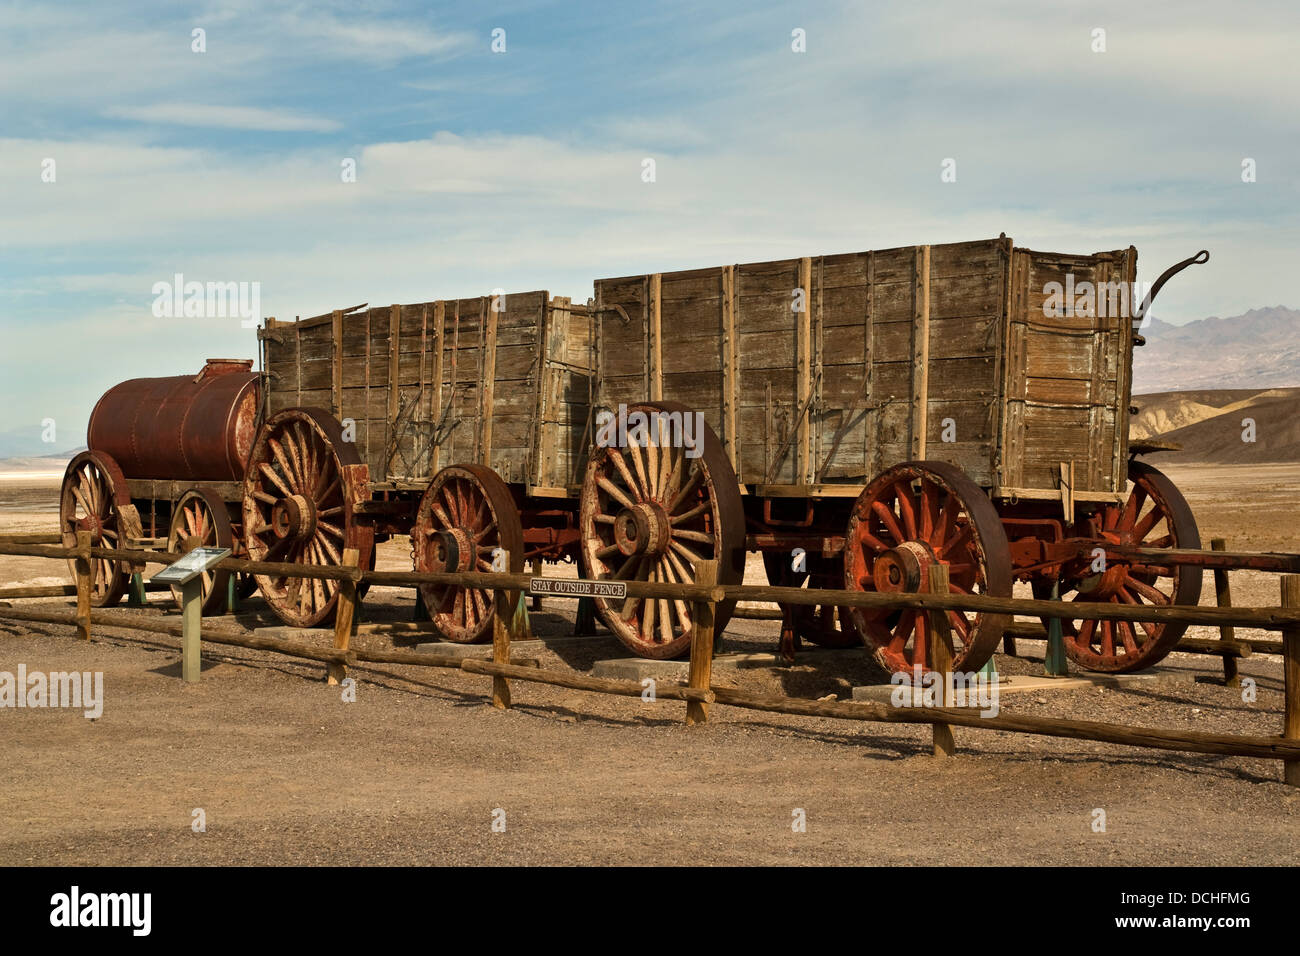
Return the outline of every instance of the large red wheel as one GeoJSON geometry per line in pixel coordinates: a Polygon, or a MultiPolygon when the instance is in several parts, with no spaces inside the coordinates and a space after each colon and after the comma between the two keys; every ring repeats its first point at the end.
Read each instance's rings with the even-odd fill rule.
{"type": "MultiPolygon", "coordinates": [[[[207,489],[193,488],[184,493],[173,510],[168,537],[168,551],[175,553],[180,551],[186,538],[197,538],[199,547],[233,548],[234,540],[228,509],[221,498],[207,489]]],[[[206,615],[220,614],[225,610],[230,572],[223,570],[203,572],[200,586],[201,598],[201,614],[206,615]]],[[[182,603],[180,587],[172,587],[172,593],[178,605],[182,603]]]]}
{"type": "MultiPolygon", "coordinates": [[[[1195,519],[1185,499],[1166,475],[1145,463],[1134,461],[1129,466],[1130,493],[1124,502],[1107,505],[1091,518],[1088,536],[1108,545],[1161,549],[1200,549],[1200,539],[1195,519]]],[[[1162,566],[1157,563],[1135,563],[1107,552],[1103,571],[1093,573],[1091,564],[1087,564],[1088,575],[1061,581],[1060,597],[1067,600],[1137,606],[1197,605],[1200,596],[1202,569],[1183,565],[1162,566]]],[[[1174,624],[1062,619],[1067,658],[1088,670],[1110,673],[1126,673],[1150,667],[1169,654],[1186,630],[1187,624],[1174,624]]],[[[1051,581],[1034,581],[1034,594],[1042,599],[1050,595],[1051,581]]]]}
{"type": "MultiPolygon", "coordinates": [[[[592,448],[581,494],[580,523],[583,570],[589,579],[694,583],[697,562],[716,559],[720,584],[738,584],[743,580],[745,521],[738,481],[713,429],[704,424],[692,454],[672,437],[683,434],[677,425],[662,424],[654,434],[635,435],[630,427],[627,445],[592,448]]],[[[608,628],[636,655],[654,659],[669,659],[685,653],[690,647],[693,624],[687,601],[631,597],[618,603],[595,597],[596,610],[608,628]]],[[[695,414],[685,406],[668,401],[635,405],[628,410],[629,425],[639,420],[632,416],[674,416],[653,421],[682,423],[695,414]]],[[[736,602],[720,602],[715,613],[715,636],[723,633],[736,602]]]]}
{"type": "MultiPolygon", "coordinates": [[[[912,593],[929,591],[929,568],[936,563],[948,566],[950,593],[1011,597],[1012,582],[1010,549],[998,515],[988,496],[957,467],[943,462],[908,462],[889,469],[876,478],[857,499],[848,527],[845,549],[845,581],[847,589],[883,593],[912,593]]],[[[890,672],[911,673],[914,668],[929,669],[925,612],[916,610],[854,608],[852,617],[879,663],[890,672]]],[[[949,611],[954,648],[953,672],[978,670],[992,655],[1010,619],[1010,615],[949,611]]]]}
{"type": "MultiPolygon", "coordinates": [[[[94,450],[79,453],[68,465],[62,484],[60,500],[60,525],[64,547],[75,547],[77,531],[90,531],[92,546],[116,549],[127,548],[127,538],[142,535],[138,517],[131,502],[126,480],[120,468],[111,456],[94,450]]],[[[96,558],[92,560],[93,582],[91,604],[96,607],[114,606],[125,592],[131,570],[126,563],[105,558],[96,558]]],[[[75,563],[69,562],[75,575],[75,563]]]]}
{"type": "MultiPolygon", "coordinates": [[[[357,548],[362,569],[368,566],[373,545],[373,527],[356,521],[355,508],[368,494],[368,469],[360,460],[354,444],[343,440],[341,426],[327,411],[311,408],[292,408],[277,413],[264,424],[253,447],[244,483],[243,520],[248,557],[253,560],[327,566],[340,565],[345,548],[357,548]]],[[[312,627],[329,619],[338,601],[338,581],[257,574],[258,587],[279,618],[291,626],[312,627]]]]}
{"type": "MultiPolygon", "coordinates": [[[[848,607],[796,605],[791,609],[797,636],[820,646],[831,648],[859,647],[864,641],[854,622],[848,607]]],[[[837,588],[843,586],[843,557],[830,558],[809,555],[805,558],[808,570],[800,572],[793,570],[791,556],[784,552],[764,552],[763,557],[767,579],[772,586],[801,587],[806,579],[810,588],[837,588]]]]}
{"type": "MultiPolygon", "coordinates": [[[[507,484],[489,467],[473,464],[445,467],[433,478],[421,498],[411,536],[416,572],[492,572],[494,552],[501,547],[507,554],[506,571],[520,574],[524,569],[523,536],[519,512],[507,484]]],[[[420,595],[436,627],[447,640],[459,643],[477,643],[491,638],[495,591],[454,586],[420,585],[420,595]]]]}

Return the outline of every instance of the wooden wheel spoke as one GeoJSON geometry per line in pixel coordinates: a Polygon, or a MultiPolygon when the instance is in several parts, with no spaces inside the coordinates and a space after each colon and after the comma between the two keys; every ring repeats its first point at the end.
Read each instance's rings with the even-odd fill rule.
{"type": "Polygon", "coordinates": [[[637,479],[631,488],[636,497],[636,501],[645,501],[650,494],[650,489],[638,444],[630,439],[627,447],[629,456],[632,460],[633,468],[637,479]]]}
{"type": "MultiPolygon", "coordinates": [[[[670,552],[665,555],[665,559],[662,565],[663,580],[673,583],[686,583],[684,578],[679,572],[675,573],[676,558],[670,552]]],[[[685,631],[690,631],[691,626],[689,613],[683,600],[677,599],[672,602],[679,621],[685,631]]]]}
{"type": "Polygon", "coordinates": [[[643,562],[643,556],[639,555],[633,555],[620,567],[619,571],[612,576],[612,580],[624,580],[637,579],[639,576],[640,567],[643,562]]]}
{"type": "Polygon", "coordinates": [[[706,559],[702,556],[680,542],[675,535],[670,542],[670,546],[690,562],[693,566],[706,559]]]}
{"type": "Polygon", "coordinates": [[[258,467],[261,474],[270,480],[274,486],[282,492],[285,497],[289,497],[293,495],[293,491],[285,483],[268,462],[260,462],[258,467]]]}
{"type": "Polygon", "coordinates": [[[654,643],[654,632],[655,614],[657,601],[653,599],[647,599],[644,603],[644,610],[641,616],[641,628],[640,632],[643,641],[650,643],[654,643]]]}
{"type": "Polygon", "coordinates": [[[1170,604],[1170,597],[1153,586],[1130,575],[1125,578],[1124,586],[1152,604],[1161,606],[1170,604]]]}
{"type": "Polygon", "coordinates": [[[704,470],[697,465],[692,465],[689,475],[685,483],[667,503],[666,509],[670,514],[676,512],[679,505],[693,493],[704,477],[704,470]]]}
{"type": "Polygon", "coordinates": [[[660,496],[659,485],[660,457],[661,459],[660,449],[656,441],[647,438],[646,450],[646,478],[648,497],[652,499],[658,500],[660,496]]]}
{"type": "Polygon", "coordinates": [[[914,635],[911,659],[914,666],[918,665],[928,669],[929,665],[928,654],[928,637],[926,624],[923,611],[904,611],[904,617],[911,616],[911,629],[914,635]]]}
{"type": "Polygon", "coordinates": [[[710,501],[704,501],[688,511],[678,515],[674,515],[670,517],[670,524],[674,526],[682,524],[710,511],[710,501]]]}
{"type": "Polygon", "coordinates": [[[715,545],[715,538],[711,535],[701,532],[684,529],[677,529],[672,532],[674,538],[681,538],[690,541],[712,545],[715,545]]]}
{"type": "Polygon", "coordinates": [[[914,540],[918,537],[917,511],[915,503],[912,498],[912,493],[909,482],[897,482],[894,487],[899,512],[907,540],[914,540]]]}
{"type": "Polygon", "coordinates": [[[893,511],[883,502],[878,500],[871,503],[872,511],[880,520],[886,529],[893,537],[895,544],[904,542],[906,538],[893,511]]]}
{"type": "Polygon", "coordinates": [[[1163,511],[1157,504],[1136,524],[1132,532],[1135,540],[1140,543],[1144,541],[1147,536],[1165,516],[1163,511]]]}
{"type": "Polygon", "coordinates": [[[438,520],[440,530],[452,530],[455,526],[450,517],[439,503],[434,502],[430,509],[430,514],[438,520]]]}
{"type": "Polygon", "coordinates": [[[631,500],[607,478],[601,476],[596,483],[613,498],[625,507],[632,510],[636,504],[631,500]]]}
{"type": "Polygon", "coordinates": [[[1128,652],[1134,654],[1140,653],[1138,643],[1130,622],[1124,621],[1116,622],[1118,631],[1121,641],[1128,652]]]}

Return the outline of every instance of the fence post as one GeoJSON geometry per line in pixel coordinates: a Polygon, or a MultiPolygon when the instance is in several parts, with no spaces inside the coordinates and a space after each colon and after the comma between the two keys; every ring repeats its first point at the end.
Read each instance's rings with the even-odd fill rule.
{"type": "MultiPolygon", "coordinates": [[[[334,646],[336,650],[346,651],[350,650],[350,641],[357,600],[356,581],[351,578],[339,580],[339,591],[335,616],[335,633],[334,646]]],[[[330,662],[327,666],[327,684],[337,685],[347,676],[346,665],[340,662],[330,662]]],[[[345,548],[342,555],[342,565],[346,568],[359,568],[359,550],[355,548],[345,548]]]]}
{"type": "Polygon", "coordinates": [[[572,636],[594,636],[596,632],[596,623],[594,599],[587,597],[579,598],[572,636]]]}
{"type": "MultiPolygon", "coordinates": [[[[941,694],[940,706],[947,707],[954,703],[951,680],[951,673],[955,652],[952,642],[951,629],[947,610],[930,610],[925,616],[927,663],[929,669],[939,675],[941,694]]],[[[955,752],[955,741],[951,725],[934,722],[932,726],[934,756],[941,759],[950,756],[955,752]]],[[[929,567],[929,591],[933,594],[946,596],[949,592],[949,568],[945,565],[937,563],[929,567]]]]}
{"type": "Polygon", "coordinates": [[[76,547],[78,552],[74,560],[77,593],[76,598],[76,614],[78,635],[80,639],[89,641],[90,637],[90,615],[93,586],[93,567],[89,550],[91,546],[91,533],[87,530],[77,530],[76,535],[76,547]]]}
{"type": "MultiPolygon", "coordinates": [[[[1292,740],[1300,740],[1300,626],[1293,625],[1283,628],[1284,706],[1283,737],[1292,740]]],[[[1288,574],[1281,577],[1281,606],[1290,609],[1300,608],[1300,575],[1288,574]]],[[[1284,759],[1283,776],[1284,782],[1290,785],[1300,787],[1300,759],[1284,759]]]]}
{"type": "MultiPolygon", "coordinates": [[[[1232,606],[1228,573],[1227,569],[1215,569],[1214,573],[1217,606],[1227,608],[1232,606]]],[[[1224,682],[1226,687],[1240,687],[1240,682],[1237,657],[1224,654],[1222,658],[1224,673],[1224,682]]],[[[1220,625],[1220,641],[1233,641],[1235,637],[1235,628],[1230,625],[1220,625]]],[[[1226,550],[1226,539],[1216,538],[1211,540],[1211,550],[1221,552],[1226,550]]]]}
{"type": "MultiPolygon", "coordinates": [[[[1053,617],[1048,619],[1047,628],[1047,639],[1044,663],[1044,674],[1048,677],[1068,677],[1069,671],[1064,646],[1062,618],[1053,617]]],[[[1054,579],[1051,590],[1051,600],[1060,602],[1060,581],[1054,579]]]]}
{"type": "MultiPolygon", "coordinates": [[[[499,587],[494,590],[493,643],[493,662],[507,665],[510,661],[510,628],[514,607],[510,594],[503,588],[499,587]]],[[[507,677],[493,675],[492,706],[498,709],[511,709],[511,692],[507,677]]],[[[518,599],[522,602],[522,591],[518,599]]]]}
{"type": "Polygon", "coordinates": [[[201,674],[202,575],[200,575],[181,585],[182,622],[182,680],[188,683],[199,682],[201,674]]]}
{"type": "MultiPolygon", "coordinates": [[[[531,563],[531,577],[541,577],[543,573],[542,568],[542,558],[535,558],[531,563]]],[[[533,595],[531,599],[531,610],[539,612],[542,608],[542,599],[541,595],[533,595]]]]}
{"type": "MultiPolygon", "coordinates": [[[[711,674],[714,652],[715,604],[711,601],[694,601],[691,606],[692,625],[693,629],[688,679],[688,687],[708,690],[711,685],[711,674]]],[[[713,587],[718,581],[718,563],[714,560],[702,560],[695,565],[695,585],[713,587]]],[[[709,715],[708,702],[688,700],[686,708],[686,724],[691,725],[707,723],[709,715]]]]}

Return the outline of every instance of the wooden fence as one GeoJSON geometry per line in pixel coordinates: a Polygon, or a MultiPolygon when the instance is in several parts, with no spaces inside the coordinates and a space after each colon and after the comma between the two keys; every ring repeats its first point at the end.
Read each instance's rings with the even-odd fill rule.
{"type": "MultiPolygon", "coordinates": [[[[1153,749],[1282,760],[1284,782],[1300,787],[1300,574],[1282,575],[1280,606],[1266,608],[1121,606],[1105,603],[1047,601],[948,594],[945,567],[935,567],[926,593],[886,594],[818,589],[717,584],[716,563],[701,562],[694,585],[627,581],[628,596],[689,601],[694,629],[687,683],[655,682],[654,697],[686,702],[686,724],[707,723],[712,703],[787,714],[888,723],[930,724],[937,756],[954,753],[953,726],[1122,744],[1153,749]],[[758,694],[712,684],[715,605],[730,600],[877,608],[907,608],[926,611],[930,670],[948,673],[953,652],[947,614],[950,610],[999,613],[1038,617],[1178,623],[1219,627],[1225,641],[1236,642],[1230,627],[1249,627],[1281,632],[1284,661],[1284,713],[1280,736],[1225,735],[1023,715],[981,716],[978,708],[952,706],[954,688],[944,687],[944,707],[899,707],[867,702],[816,701],[758,694]]],[[[207,642],[263,650],[325,663],[330,682],[342,680],[350,664],[376,663],[441,667],[492,677],[492,706],[511,707],[511,680],[640,698],[647,690],[638,681],[605,679],[541,668],[536,660],[511,657],[511,622],[520,594],[530,583],[527,574],[385,572],[360,570],[356,551],[347,550],[340,566],[318,567],[227,558],[218,566],[231,571],[340,581],[333,648],[249,636],[206,626],[201,637],[207,642]],[[358,583],[386,586],[454,585],[495,590],[492,660],[458,659],[417,652],[352,649],[358,583]]],[[[83,531],[72,548],[62,546],[57,535],[0,535],[0,553],[72,560],[75,571],[76,612],[0,607],[0,619],[73,625],[82,639],[89,639],[92,624],[180,636],[184,625],[122,617],[90,608],[92,558],[111,558],[137,565],[172,563],[180,554],[98,548],[83,531]]],[[[0,590],[0,598],[34,596],[21,589],[0,590]]]]}

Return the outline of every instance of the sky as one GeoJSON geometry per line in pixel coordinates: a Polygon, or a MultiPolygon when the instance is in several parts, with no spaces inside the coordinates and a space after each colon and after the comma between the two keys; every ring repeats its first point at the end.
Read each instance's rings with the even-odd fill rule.
{"type": "Polygon", "coordinates": [[[1204,247],[1212,259],[1168,284],[1153,315],[1172,323],[1300,302],[1294,279],[1300,234],[1300,3],[1094,2],[602,3],[10,3],[0,0],[0,430],[0,455],[78,448],[94,401],[124,378],[197,372],[206,357],[255,357],[256,335],[237,318],[155,317],[156,282],[258,282],[261,314],[290,319],[366,302],[375,305],[538,289],[586,300],[593,278],[1010,235],[1018,246],[1076,254],[1137,246],[1140,281],[1204,247]],[[39,442],[45,419],[56,421],[55,443],[39,442]],[[956,181],[943,181],[944,161],[955,160],[956,181]]]}

